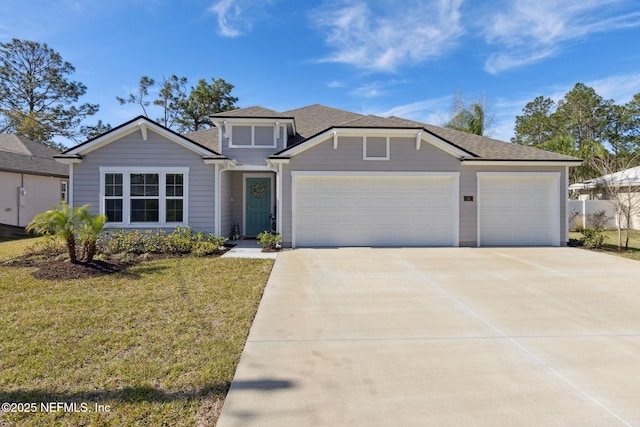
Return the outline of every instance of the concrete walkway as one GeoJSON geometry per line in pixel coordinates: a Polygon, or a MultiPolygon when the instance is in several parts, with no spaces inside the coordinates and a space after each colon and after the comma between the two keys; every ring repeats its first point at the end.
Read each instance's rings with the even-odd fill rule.
{"type": "Polygon", "coordinates": [[[300,249],[279,254],[217,426],[547,426],[613,426],[640,425],[640,263],[574,248],[487,248],[387,249],[349,248],[341,249],[300,249]]]}
{"type": "Polygon", "coordinates": [[[272,259],[276,259],[279,252],[262,252],[263,247],[257,243],[256,239],[247,239],[245,240],[239,240],[231,241],[227,242],[236,245],[225,253],[222,257],[239,258],[253,258],[272,259]]]}

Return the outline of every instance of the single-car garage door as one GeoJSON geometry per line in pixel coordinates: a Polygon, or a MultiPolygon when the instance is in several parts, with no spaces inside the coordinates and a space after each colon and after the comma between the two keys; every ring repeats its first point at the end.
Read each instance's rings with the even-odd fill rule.
{"type": "Polygon", "coordinates": [[[458,173],[436,175],[429,174],[341,173],[333,172],[317,176],[294,172],[293,246],[458,246],[458,173]]]}
{"type": "Polygon", "coordinates": [[[478,246],[560,246],[560,214],[559,173],[478,173],[478,246]]]}

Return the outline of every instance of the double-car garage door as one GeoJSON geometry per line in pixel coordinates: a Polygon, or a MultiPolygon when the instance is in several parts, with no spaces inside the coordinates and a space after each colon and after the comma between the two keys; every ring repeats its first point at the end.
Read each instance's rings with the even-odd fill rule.
{"type": "MultiPolygon", "coordinates": [[[[459,224],[468,220],[460,221],[460,203],[465,203],[459,191],[459,173],[369,173],[346,172],[321,174],[301,174],[293,176],[293,246],[459,246],[459,224]]],[[[514,174],[478,173],[476,201],[477,217],[477,241],[480,246],[559,245],[560,217],[557,174],[528,174],[520,176],[514,174]]]]}
{"type": "Polygon", "coordinates": [[[458,174],[439,175],[423,174],[399,174],[383,175],[349,174],[343,175],[317,176],[295,176],[294,215],[294,239],[296,246],[457,246],[458,205],[457,194],[458,174]]]}

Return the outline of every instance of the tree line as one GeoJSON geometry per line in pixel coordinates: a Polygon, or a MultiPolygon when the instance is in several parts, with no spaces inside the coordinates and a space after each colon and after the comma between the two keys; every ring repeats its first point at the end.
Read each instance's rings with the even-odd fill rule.
{"type": "Polygon", "coordinates": [[[577,157],[585,160],[583,165],[572,170],[570,179],[572,183],[600,176],[604,173],[602,166],[603,161],[615,168],[621,168],[635,166],[640,152],[640,93],[636,94],[627,104],[616,104],[614,100],[603,98],[592,88],[578,82],[558,103],[547,97],[539,96],[525,105],[521,115],[516,116],[515,127],[515,135],[512,139],[513,143],[530,146],[577,157]]]}
{"type": "MultiPolygon", "coordinates": [[[[100,120],[94,125],[84,125],[85,120],[99,112],[99,104],[80,103],[80,98],[86,94],[87,86],[70,78],[76,69],[68,62],[63,60],[60,54],[43,43],[25,40],[14,39],[7,43],[0,43],[0,133],[14,133],[43,144],[59,149],[65,148],[53,140],[59,136],[75,142],[99,135],[111,129],[111,125],[100,120]]],[[[209,127],[208,116],[213,113],[235,109],[238,98],[231,95],[234,86],[221,78],[200,79],[195,86],[190,86],[186,78],[173,75],[160,82],[157,98],[149,100],[149,91],[156,83],[153,78],[143,76],[140,80],[138,89],[126,98],[115,97],[121,104],[132,103],[140,106],[144,115],[148,117],[147,107],[152,104],[161,108],[162,116],[154,119],[167,127],[182,133],[200,130],[209,127]]]]}

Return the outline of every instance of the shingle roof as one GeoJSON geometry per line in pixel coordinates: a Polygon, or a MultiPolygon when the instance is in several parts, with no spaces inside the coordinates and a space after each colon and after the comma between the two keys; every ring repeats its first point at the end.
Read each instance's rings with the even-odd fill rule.
{"type": "Polygon", "coordinates": [[[331,128],[347,127],[360,128],[417,129],[422,129],[455,146],[471,154],[471,158],[475,160],[490,160],[503,161],[507,160],[530,161],[576,161],[580,159],[574,157],[515,144],[486,137],[466,133],[393,116],[387,118],[371,115],[363,115],[316,104],[310,106],[288,111],[283,114],[294,116],[298,134],[293,137],[289,138],[289,148],[323,132],[331,128]]]}
{"type": "Polygon", "coordinates": [[[249,107],[233,110],[213,114],[209,117],[216,117],[223,118],[227,117],[232,118],[291,118],[291,116],[286,114],[258,106],[249,107]]]}
{"type": "Polygon", "coordinates": [[[193,141],[207,148],[216,152],[219,152],[218,141],[218,130],[215,126],[210,128],[185,134],[183,135],[192,141],[193,141]]]}
{"type": "Polygon", "coordinates": [[[297,135],[289,139],[289,146],[307,139],[323,131],[341,124],[361,118],[363,115],[320,105],[315,103],[314,105],[287,111],[283,114],[291,115],[295,120],[297,135]]]}
{"type": "Polygon", "coordinates": [[[424,129],[444,140],[453,144],[477,156],[478,160],[523,160],[546,161],[570,161],[581,160],[574,157],[535,148],[507,142],[454,130],[425,124],[424,129]]]}
{"type": "Polygon", "coordinates": [[[57,162],[52,156],[59,154],[56,150],[39,143],[34,142],[26,138],[12,134],[0,134],[0,170],[5,171],[38,175],[64,177],[68,177],[68,166],[57,162]]]}

